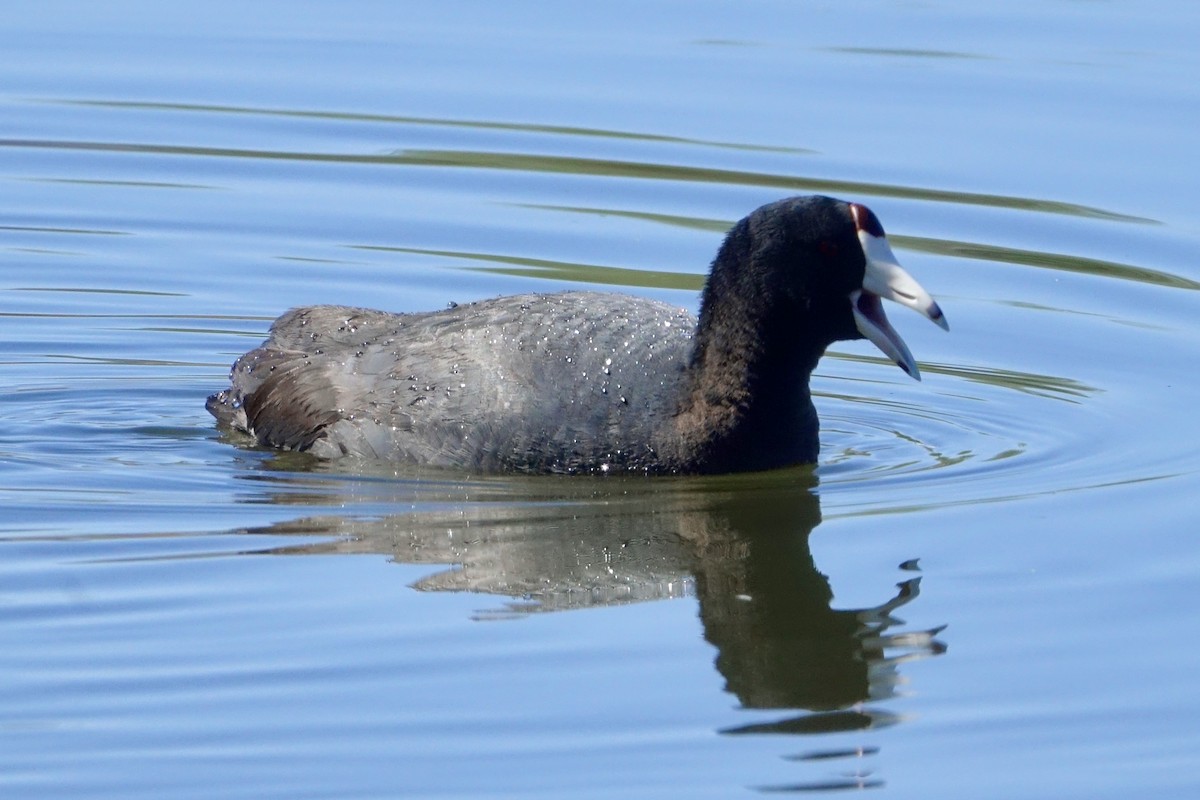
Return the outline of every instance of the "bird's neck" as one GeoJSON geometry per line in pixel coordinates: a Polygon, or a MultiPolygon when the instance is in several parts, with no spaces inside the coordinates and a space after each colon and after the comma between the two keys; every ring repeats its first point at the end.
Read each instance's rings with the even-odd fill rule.
{"type": "MultiPolygon", "coordinates": [[[[806,352],[799,342],[789,341],[784,331],[741,330],[735,325],[704,323],[703,318],[685,380],[685,388],[675,420],[677,434],[687,452],[701,464],[719,464],[723,469],[758,470],[816,461],[819,446],[817,417],[809,389],[809,377],[825,348],[806,352]]],[[[749,316],[738,314],[730,318],[745,321],[749,316]]]]}

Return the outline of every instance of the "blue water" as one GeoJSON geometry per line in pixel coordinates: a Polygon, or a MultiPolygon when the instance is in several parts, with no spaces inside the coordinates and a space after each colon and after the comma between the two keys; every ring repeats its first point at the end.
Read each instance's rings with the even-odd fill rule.
{"type": "Polygon", "coordinates": [[[626,5],[213,3],[191,10],[171,4],[47,2],[11,10],[0,29],[0,796],[9,797],[709,797],[869,788],[893,797],[1193,797],[1198,787],[1193,601],[1200,589],[1195,408],[1200,272],[1194,149],[1200,105],[1192,3],[646,3],[626,5]],[[837,344],[813,378],[824,443],[818,468],[721,479],[578,480],[426,473],[380,464],[329,464],[252,449],[217,431],[202,401],[289,306],[330,301],[412,312],[499,294],[579,288],[632,292],[690,308],[724,229],[764,201],[815,191],[869,204],[882,220],[900,259],[947,311],[950,335],[898,308],[890,314],[922,366],[916,384],[864,343],[837,344]]]}

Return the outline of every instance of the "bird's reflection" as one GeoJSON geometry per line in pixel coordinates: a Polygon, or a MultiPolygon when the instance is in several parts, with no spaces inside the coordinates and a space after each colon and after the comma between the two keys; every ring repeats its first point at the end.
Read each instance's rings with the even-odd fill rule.
{"type": "MultiPolygon", "coordinates": [[[[762,476],[679,481],[534,481],[524,484],[411,481],[347,482],[361,501],[396,492],[410,513],[371,518],[314,517],[273,528],[269,532],[336,534],[336,539],[290,552],[386,552],[398,562],[443,565],[413,585],[423,591],[477,591],[512,598],[501,611],[482,616],[510,616],[694,595],[706,637],[717,651],[715,665],[742,708],[784,711],[784,715],[725,729],[724,734],[804,734],[859,730],[892,724],[898,719],[879,705],[895,694],[903,661],[942,653],[939,628],[902,632],[894,612],[918,597],[919,578],[912,577],[881,593],[885,598],[872,608],[836,609],[829,581],[815,566],[808,538],[821,519],[813,472],[805,470],[762,476]]],[[[828,751],[793,757],[829,759],[828,751]]],[[[811,785],[773,788],[812,789],[811,785]]]]}

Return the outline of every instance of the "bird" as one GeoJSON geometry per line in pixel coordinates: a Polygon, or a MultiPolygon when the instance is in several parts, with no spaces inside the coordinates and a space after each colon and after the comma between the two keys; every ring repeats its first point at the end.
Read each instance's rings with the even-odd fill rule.
{"type": "Polygon", "coordinates": [[[767,203],[733,225],[719,247],[702,290],[698,316],[660,301],[617,293],[574,291],[496,297],[425,312],[395,313],[346,306],[318,305],[290,309],[273,323],[266,341],[234,362],[228,388],[209,396],[205,405],[221,426],[251,435],[258,446],[308,452],[320,459],[351,457],[480,473],[583,474],[630,473],[679,475],[753,472],[817,462],[819,453],[819,424],[808,381],[826,347],[839,340],[867,339],[910,376],[920,381],[918,364],[885,315],[882,299],[907,306],[948,331],[946,318],[933,298],[899,265],[877,216],[864,205],[823,196],[798,196],[767,203]]]}

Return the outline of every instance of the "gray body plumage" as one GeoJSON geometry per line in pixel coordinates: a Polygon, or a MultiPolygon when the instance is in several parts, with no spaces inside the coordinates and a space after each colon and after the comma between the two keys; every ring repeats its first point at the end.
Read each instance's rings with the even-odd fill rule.
{"type": "Polygon", "coordinates": [[[689,313],[656,301],[614,294],[575,292],[504,297],[427,313],[399,314],[337,306],[317,306],[291,310],[273,324],[268,341],[234,363],[230,388],[211,397],[207,406],[219,419],[253,435],[263,445],[308,450],[320,457],[358,456],[433,466],[544,472],[671,469],[674,455],[662,432],[671,428],[696,323],[689,313]]]}

